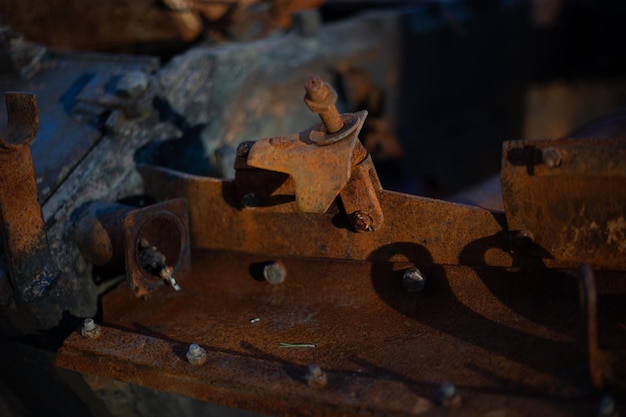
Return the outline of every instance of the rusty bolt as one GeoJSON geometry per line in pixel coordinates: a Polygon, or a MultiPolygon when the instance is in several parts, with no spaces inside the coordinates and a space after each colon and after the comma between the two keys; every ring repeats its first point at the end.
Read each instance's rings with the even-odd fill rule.
{"type": "Polygon", "coordinates": [[[374,222],[371,216],[367,213],[363,211],[358,210],[351,214],[349,219],[351,228],[355,231],[360,232],[370,231],[374,231],[374,222]]]}
{"type": "Polygon", "coordinates": [[[186,356],[189,363],[193,365],[203,365],[206,361],[206,350],[197,344],[193,343],[189,345],[188,350],[186,356]]]}
{"type": "Polygon", "coordinates": [[[458,408],[461,404],[462,400],[454,384],[448,382],[444,382],[440,387],[437,393],[437,399],[440,405],[449,408],[458,408]]]}
{"type": "Polygon", "coordinates": [[[547,167],[551,168],[555,168],[560,166],[562,162],[562,158],[561,155],[557,149],[553,147],[549,147],[544,149],[542,153],[542,158],[543,162],[547,167]]]}
{"type": "Polygon", "coordinates": [[[279,284],[285,281],[286,274],[286,270],[284,266],[279,262],[273,262],[264,266],[263,273],[265,280],[272,284],[279,284]]]}
{"type": "Polygon", "coordinates": [[[248,154],[255,142],[253,141],[246,141],[240,143],[237,148],[237,156],[242,157],[247,157],[248,154]]]}
{"type": "Polygon", "coordinates": [[[308,382],[309,387],[319,389],[326,387],[327,383],[327,378],[326,373],[322,370],[320,366],[316,364],[311,364],[308,368],[306,376],[307,384],[308,382]]]}
{"type": "Polygon", "coordinates": [[[313,113],[318,113],[326,129],[327,133],[332,134],[340,131],[344,126],[343,120],[339,114],[335,105],[337,98],[337,94],[331,86],[316,76],[308,77],[305,86],[306,94],[304,100],[306,104],[313,113]]]}
{"type": "Polygon", "coordinates": [[[534,235],[528,230],[518,230],[511,232],[510,238],[510,243],[513,250],[527,250],[531,246],[534,241],[534,235]]]}
{"type": "Polygon", "coordinates": [[[138,98],[146,92],[150,83],[148,76],[143,71],[131,71],[120,78],[116,86],[116,95],[120,98],[129,100],[138,98]]]}
{"type": "Polygon", "coordinates": [[[242,201],[242,202],[245,207],[252,208],[257,207],[259,204],[259,200],[258,196],[254,193],[248,193],[243,196],[242,201]]]}
{"type": "Polygon", "coordinates": [[[423,290],[425,285],[425,277],[419,269],[414,267],[415,268],[409,268],[405,270],[403,276],[402,281],[404,289],[410,292],[418,292],[423,290]]]}
{"type": "Polygon", "coordinates": [[[81,330],[81,335],[86,338],[91,339],[95,339],[99,337],[101,333],[101,327],[96,324],[92,318],[86,318],[83,322],[83,326],[81,330]]]}

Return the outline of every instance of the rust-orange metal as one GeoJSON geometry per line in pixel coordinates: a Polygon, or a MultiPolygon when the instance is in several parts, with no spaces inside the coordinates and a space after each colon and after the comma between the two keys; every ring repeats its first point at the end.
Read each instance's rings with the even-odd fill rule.
{"type": "Polygon", "coordinates": [[[502,193],[507,221],[510,231],[526,233],[532,240],[522,251],[527,254],[543,258],[582,263],[586,262],[599,267],[621,270],[626,270],[626,163],[626,142],[622,137],[597,139],[568,139],[521,141],[506,142],[503,149],[502,174],[502,193]]]}
{"type": "MultiPolygon", "coordinates": [[[[583,416],[595,413],[594,389],[589,381],[586,348],[579,340],[582,326],[574,278],[545,269],[532,271],[454,266],[437,266],[421,268],[428,281],[422,293],[409,293],[402,287],[402,271],[394,271],[391,264],[286,258],[281,261],[288,275],[282,284],[273,285],[262,279],[262,266],[276,257],[230,252],[195,250],[192,255],[193,269],[180,292],[158,290],[145,300],[130,297],[123,286],[102,297],[104,315],[101,336],[96,341],[83,338],[78,332],[69,337],[58,354],[57,365],[85,373],[101,375],[209,401],[273,415],[333,416],[340,415],[449,415],[450,411],[437,403],[437,390],[446,380],[455,384],[463,401],[456,413],[463,415],[522,415],[583,416]],[[317,363],[327,375],[327,386],[315,390],[307,385],[307,367],[317,363]],[[207,351],[207,363],[198,367],[187,362],[186,353],[190,343],[197,343],[207,351]],[[304,345],[308,347],[281,347],[281,343],[304,345]]],[[[608,291],[615,277],[597,275],[598,294],[607,308],[598,312],[598,320],[608,327],[623,325],[623,299],[608,291]]],[[[624,350],[619,340],[601,339],[607,348],[624,350]]]]}
{"type": "Polygon", "coordinates": [[[260,200],[267,202],[254,207],[245,207],[239,197],[237,180],[233,181],[190,175],[160,167],[143,165],[137,168],[143,176],[147,192],[163,199],[183,197],[189,201],[192,247],[274,254],[278,256],[297,256],[336,259],[406,262],[425,264],[513,267],[538,267],[544,265],[565,268],[576,268],[579,263],[532,257],[510,252],[509,234],[504,213],[485,209],[383,190],[375,192],[385,218],[385,223],[373,232],[353,233],[344,214],[334,205],[325,213],[302,213],[293,199],[283,198],[284,187],[277,188],[272,199],[260,200]]]}
{"type": "Polygon", "coordinates": [[[317,113],[320,117],[326,129],[326,132],[330,134],[336,133],[344,128],[344,123],[335,105],[337,98],[337,94],[331,86],[316,76],[312,76],[307,79],[305,86],[306,94],[304,100],[306,104],[312,112],[317,113]]]}
{"type": "MultiPolygon", "coordinates": [[[[606,269],[625,269],[609,246],[607,259],[580,251],[580,246],[547,251],[550,242],[562,242],[568,235],[547,235],[542,212],[553,207],[557,213],[568,213],[569,201],[539,194],[564,180],[586,181],[622,175],[622,167],[609,164],[623,159],[621,144],[609,140],[596,152],[609,166],[575,157],[588,151],[589,141],[511,142],[505,145],[504,196],[507,213],[382,190],[371,160],[357,139],[366,113],[340,115],[341,127],[329,106],[321,112],[323,124],[295,135],[242,144],[237,152],[235,181],[190,175],[158,166],[139,165],[147,193],[161,200],[184,198],[188,201],[193,268],[180,292],[155,291],[145,299],[133,299],[120,287],[103,298],[104,322],[99,340],[89,340],[76,333],[67,339],[57,358],[58,365],[232,406],[275,415],[345,416],[362,415],[521,415],[582,416],[595,412],[594,390],[610,375],[616,382],[624,379],[618,360],[624,353],[624,337],[600,335],[596,322],[613,329],[624,327],[624,285],[614,286],[616,274],[605,271],[583,276],[583,316],[576,296],[577,277],[550,268],[576,268],[582,259],[606,269]],[[417,268],[424,285],[412,293],[402,283],[408,270],[417,268]],[[203,365],[189,363],[186,355],[189,344],[197,344],[207,352],[203,365]],[[523,212],[541,197],[548,198],[525,224],[523,212]],[[457,392],[452,398],[442,397],[440,386],[448,380],[457,392]],[[310,384],[310,368],[327,377],[324,384],[310,384]],[[280,265],[279,278],[267,278],[267,265],[280,265]],[[596,297],[604,297],[602,310],[596,308],[596,297]],[[510,196],[516,186],[522,186],[521,195],[510,196]]],[[[608,214],[624,209],[622,194],[616,193],[618,204],[608,204],[608,214]]],[[[555,195],[578,196],[589,190],[556,189],[555,195]]],[[[596,218],[599,208],[582,212],[596,218]]],[[[615,236],[617,247],[625,236],[615,236]]]]}
{"type": "Polygon", "coordinates": [[[54,267],[50,256],[41,208],[38,199],[38,193],[30,145],[37,132],[39,119],[35,95],[23,93],[6,93],[5,98],[8,117],[8,124],[5,136],[0,139],[0,214],[3,225],[2,237],[7,257],[10,277],[13,285],[22,300],[29,301],[42,295],[54,277],[54,267]]]}
{"type": "Polygon", "coordinates": [[[155,247],[165,255],[165,261],[167,266],[172,268],[172,274],[178,279],[185,276],[189,272],[190,264],[189,225],[187,203],[184,199],[173,199],[157,204],[137,209],[130,212],[123,218],[123,230],[126,273],[130,292],[137,297],[144,296],[164,285],[162,277],[154,274],[141,265],[138,256],[142,240],[155,247]]]}

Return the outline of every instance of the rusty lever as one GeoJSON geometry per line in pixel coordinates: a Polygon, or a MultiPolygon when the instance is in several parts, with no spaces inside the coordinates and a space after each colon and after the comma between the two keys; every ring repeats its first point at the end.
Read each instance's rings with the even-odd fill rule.
{"type": "Polygon", "coordinates": [[[38,200],[38,193],[30,145],[38,131],[39,119],[36,97],[32,94],[20,93],[6,93],[5,98],[8,117],[8,124],[5,136],[0,138],[0,163],[2,167],[0,174],[0,214],[2,221],[2,237],[7,257],[11,282],[22,301],[28,302],[43,295],[55,277],[55,268],[50,255],[41,207],[38,200]]]}

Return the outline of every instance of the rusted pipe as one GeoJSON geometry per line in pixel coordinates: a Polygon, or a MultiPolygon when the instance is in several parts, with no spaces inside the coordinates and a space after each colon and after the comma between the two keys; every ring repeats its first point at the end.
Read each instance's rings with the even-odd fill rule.
{"type": "Polygon", "coordinates": [[[140,208],[112,202],[94,201],[86,204],[77,210],[73,217],[75,225],[74,240],[83,258],[92,264],[103,267],[112,272],[126,272],[131,292],[137,296],[141,296],[163,285],[164,280],[177,290],[180,289],[174,276],[178,277],[189,269],[189,238],[186,200],[178,199],[140,208]]]}
{"type": "Polygon", "coordinates": [[[39,119],[36,98],[33,94],[19,93],[6,93],[5,97],[8,119],[6,135],[0,138],[0,163],[2,167],[0,174],[0,216],[2,220],[2,237],[7,258],[11,283],[18,294],[20,300],[27,302],[43,295],[55,276],[55,268],[50,255],[41,207],[38,200],[38,193],[30,145],[38,130],[39,119]]]}
{"type": "Polygon", "coordinates": [[[338,96],[332,87],[316,76],[312,76],[307,79],[305,86],[306,94],[304,100],[306,104],[312,112],[319,114],[320,117],[329,134],[335,133],[339,131],[344,127],[344,123],[335,105],[338,96]]]}
{"type": "Polygon", "coordinates": [[[75,229],[74,234],[74,239],[83,258],[93,265],[102,266],[115,271],[123,271],[125,264],[123,221],[125,216],[135,208],[130,206],[117,203],[95,201],[86,204],[77,210],[74,216],[75,229]]]}

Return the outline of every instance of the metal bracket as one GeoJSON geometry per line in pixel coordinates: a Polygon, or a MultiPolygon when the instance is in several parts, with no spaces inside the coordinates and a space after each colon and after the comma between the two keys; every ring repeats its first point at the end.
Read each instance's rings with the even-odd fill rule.
{"type": "Polygon", "coordinates": [[[325,213],[339,195],[353,231],[373,231],[383,224],[384,217],[376,192],[382,189],[372,162],[360,141],[358,135],[367,116],[367,111],[349,114],[339,115],[334,104],[337,97],[332,87],[315,77],[307,79],[305,102],[313,111],[320,114],[323,123],[314,126],[296,135],[261,139],[253,144],[245,153],[247,166],[287,174],[294,178],[296,203],[299,211],[305,213],[325,213]]]}

